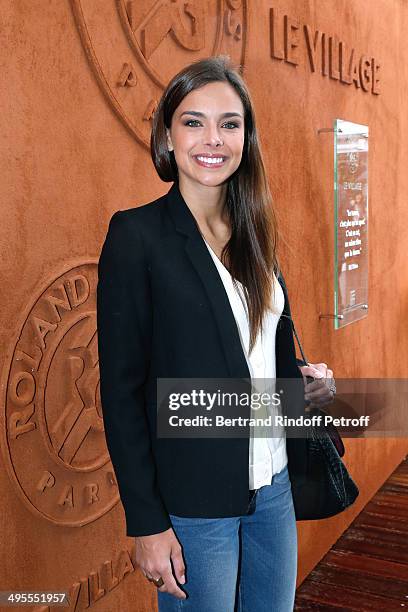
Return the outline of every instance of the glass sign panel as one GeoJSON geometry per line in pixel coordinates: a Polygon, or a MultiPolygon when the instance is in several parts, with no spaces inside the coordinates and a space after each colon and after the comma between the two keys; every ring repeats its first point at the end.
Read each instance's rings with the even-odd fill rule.
{"type": "Polygon", "coordinates": [[[334,121],[335,221],[335,273],[334,277],[335,297],[335,330],[367,316],[368,312],[368,127],[339,119],[334,121]]]}

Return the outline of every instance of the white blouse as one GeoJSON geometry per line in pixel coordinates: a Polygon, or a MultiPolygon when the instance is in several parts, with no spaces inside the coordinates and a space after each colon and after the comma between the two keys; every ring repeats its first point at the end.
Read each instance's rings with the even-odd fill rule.
{"type": "MultiPolygon", "coordinates": [[[[252,393],[258,393],[267,392],[271,394],[275,392],[276,384],[276,370],[275,349],[276,327],[284,307],[284,296],[282,288],[274,273],[273,275],[275,286],[275,302],[265,315],[262,330],[258,335],[255,345],[250,355],[248,355],[249,341],[249,324],[247,307],[242,284],[238,281],[238,290],[234,284],[230,273],[220,260],[208,243],[204,240],[217,268],[227,293],[238,328],[241,341],[251,375],[252,387],[252,393]]],[[[249,451],[249,489],[256,489],[266,484],[271,484],[272,476],[282,470],[287,464],[286,440],[284,427],[274,426],[270,429],[264,427],[259,429],[251,427],[249,451]]],[[[273,406],[265,406],[251,412],[251,416],[257,418],[264,418],[277,413],[273,406]]]]}

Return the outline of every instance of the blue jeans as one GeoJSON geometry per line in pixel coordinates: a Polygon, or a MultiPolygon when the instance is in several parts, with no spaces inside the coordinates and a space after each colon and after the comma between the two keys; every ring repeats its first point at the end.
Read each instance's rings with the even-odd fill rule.
{"type": "Polygon", "coordinates": [[[221,518],[188,518],[170,515],[173,529],[181,545],[186,569],[186,584],[178,586],[188,594],[184,601],[168,593],[158,591],[158,612],[190,611],[194,612],[292,612],[294,607],[297,567],[297,530],[289,475],[287,466],[272,477],[272,483],[257,490],[249,504],[249,514],[235,517],[221,518]]]}

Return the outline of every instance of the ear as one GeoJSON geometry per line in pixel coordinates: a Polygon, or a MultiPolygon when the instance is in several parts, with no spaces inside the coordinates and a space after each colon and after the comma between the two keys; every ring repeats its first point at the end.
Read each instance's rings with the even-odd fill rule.
{"type": "Polygon", "coordinates": [[[173,151],[173,146],[169,130],[166,127],[167,142],[167,146],[169,151],[173,151]]]}

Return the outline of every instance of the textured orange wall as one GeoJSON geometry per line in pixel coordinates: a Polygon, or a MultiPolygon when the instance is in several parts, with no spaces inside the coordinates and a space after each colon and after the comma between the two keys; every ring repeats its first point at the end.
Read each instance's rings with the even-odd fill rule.
{"type": "MultiPolygon", "coordinates": [[[[228,52],[245,66],[245,77],[253,94],[270,180],[285,239],[280,250],[295,320],[309,359],[328,363],[337,377],[405,377],[407,372],[408,344],[404,334],[408,308],[407,228],[407,150],[404,146],[408,117],[408,53],[403,34],[408,28],[408,5],[402,0],[340,0],[333,2],[307,0],[232,0],[195,2],[197,33],[192,37],[188,14],[175,19],[171,12],[181,3],[165,2],[155,21],[148,11],[159,5],[153,0],[130,3],[130,21],[126,22],[124,2],[92,0],[2,0],[0,16],[1,42],[1,150],[2,180],[0,356],[2,404],[2,446],[0,478],[0,527],[2,542],[1,587],[69,590],[75,611],[85,609],[88,600],[100,610],[151,611],[155,606],[155,591],[132,565],[132,540],[124,537],[124,515],[118,500],[104,442],[99,405],[95,309],[96,263],[112,212],[147,202],[168,190],[155,174],[146,145],[150,128],[149,117],[163,85],[183,64],[214,52],[228,52]],[[333,311],[333,135],[316,131],[331,126],[335,116],[370,126],[369,177],[369,316],[336,332],[330,319],[319,321],[319,314],[333,311]],[[306,25],[335,36],[380,63],[378,96],[310,70],[302,27],[306,25]],[[301,25],[297,65],[270,57],[270,10],[273,6],[301,25]],[[142,27],[146,27],[146,46],[140,51],[142,27]],[[166,33],[172,23],[174,36],[166,33]]],[[[299,583],[326,551],[408,451],[406,438],[378,440],[346,440],[346,462],[362,491],[357,504],[338,517],[315,523],[298,524],[300,543],[299,583]]]]}

